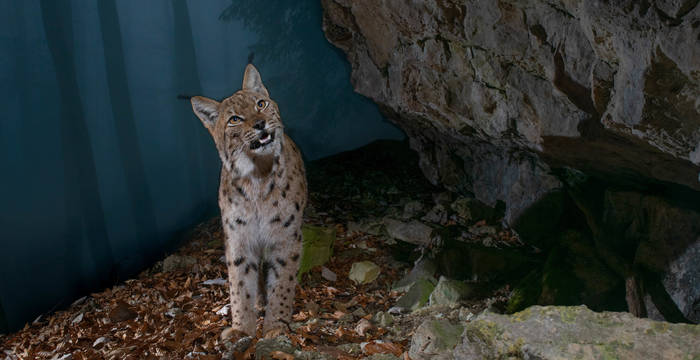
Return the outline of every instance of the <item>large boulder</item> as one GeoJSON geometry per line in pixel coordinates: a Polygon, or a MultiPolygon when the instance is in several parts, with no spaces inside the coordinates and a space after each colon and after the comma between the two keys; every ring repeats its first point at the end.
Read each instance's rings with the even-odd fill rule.
{"type": "Polygon", "coordinates": [[[563,187],[559,179],[551,174],[551,169],[566,166],[627,181],[659,181],[700,191],[700,106],[700,48],[698,44],[700,9],[696,1],[672,0],[632,1],[476,1],[322,0],[326,38],[346,53],[352,68],[352,80],[355,90],[376,102],[387,116],[405,131],[413,148],[420,154],[420,166],[429,180],[457,192],[470,192],[491,207],[501,200],[506,206],[506,222],[513,223],[525,210],[546,195],[563,187]]]}
{"type": "Polygon", "coordinates": [[[481,314],[472,321],[466,324],[461,340],[450,353],[456,359],[499,359],[503,358],[546,359],[691,359],[700,357],[700,325],[674,324],[636,318],[627,313],[606,312],[596,313],[583,306],[571,307],[546,307],[534,306],[514,315],[503,315],[487,312],[481,314]]]}

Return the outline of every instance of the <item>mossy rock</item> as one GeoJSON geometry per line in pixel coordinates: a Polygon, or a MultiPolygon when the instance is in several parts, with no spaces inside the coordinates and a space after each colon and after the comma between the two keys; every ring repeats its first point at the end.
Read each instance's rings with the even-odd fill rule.
{"type": "Polygon", "coordinates": [[[333,227],[323,227],[307,225],[303,225],[302,230],[303,239],[302,246],[302,253],[298,275],[299,277],[313,268],[324,264],[329,260],[333,253],[333,248],[337,230],[333,227]]]}
{"type": "Polygon", "coordinates": [[[445,319],[428,319],[423,322],[415,331],[412,337],[409,352],[409,356],[413,359],[451,359],[450,353],[460,342],[464,327],[461,323],[453,323],[445,319]]]}
{"type": "Polygon", "coordinates": [[[461,341],[450,354],[457,359],[495,359],[518,358],[551,359],[700,359],[700,325],[672,324],[637,318],[628,313],[606,312],[596,313],[583,306],[533,306],[521,312],[510,315],[503,315],[487,312],[482,313],[466,325],[461,341]]]}
{"type": "Polygon", "coordinates": [[[403,308],[411,310],[416,310],[422,307],[428,303],[431,294],[435,288],[435,284],[433,281],[423,278],[421,278],[414,283],[405,294],[398,299],[396,305],[403,308]]]}

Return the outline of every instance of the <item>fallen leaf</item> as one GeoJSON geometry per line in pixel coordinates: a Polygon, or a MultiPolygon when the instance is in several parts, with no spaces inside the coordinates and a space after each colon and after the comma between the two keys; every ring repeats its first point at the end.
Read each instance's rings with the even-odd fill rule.
{"type": "Polygon", "coordinates": [[[368,343],[362,348],[363,352],[367,355],[380,354],[392,354],[396,356],[401,356],[404,351],[401,345],[390,342],[386,342],[374,341],[369,343],[368,343]]]}

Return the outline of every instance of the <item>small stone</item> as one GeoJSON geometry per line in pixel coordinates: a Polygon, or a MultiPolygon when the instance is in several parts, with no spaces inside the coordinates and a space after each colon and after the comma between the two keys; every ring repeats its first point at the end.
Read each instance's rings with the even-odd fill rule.
{"type": "Polygon", "coordinates": [[[351,313],[344,313],[338,320],[339,322],[345,324],[353,323],[355,320],[355,318],[353,314],[351,313]]]}
{"type": "Polygon", "coordinates": [[[410,201],[405,204],[403,210],[402,218],[405,220],[415,217],[423,210],[423,205],[421,202],[417,201],[410,201]]]}
{"type": "Polygon", "coordinates": [[[163,260],[163,272],[186,271],[190,269],[194,265],[197,263],[196,258],[189,256],[182,256],[174,254],[169,256],[163,260]]]}
{"type": "Polygon", "coordinates": [[[445,224],[447,221],[447,213],[446,208],[442,205],[438,204],[433,207],[426,215],[421,218],[421,220],[437,224],[445,224]]]}
{"type": "Polygon", "coordinates": [[[178,315],[182,314],[183,312],[180,308],[174,307],[165,312],[165,315],[169,317],[174,318],[178,315]]]}
{"type": "Polygon", "coordinates": [[[337,275],[332,271],[326,267],[324,267],[326,266],[322,267],[322,271],[321,274],[323,278],[329,281],[334,282],[337,280],[337,275]]]}
{"type": "Polygon", "coordinates": [[[387,310],[387,313],[393,315],[400,315],[409,312],[409,310],[402,307],[397,306],[393,306],[387,310]]]}
{"type": "Polygon", "coordinates": [[[284,353],[291,354],[296,350],[292,344],[289,338],[285,336],[279,336],[274,338],[268,339],[263,339],[259,340],[256,344],[255,353],[255,359],[262,360],[266,360],[273,359],[272,353],[279,351],[284,353]]]}
{"type": "Polygon", "coordinates": [[[469,228],[469,232],[473,234],[478,236],[483,235],[494,235],[498,232],[497,231],[494,226],[482,225],[474,225],[470,227],[469,228]]]}
{"type": "Polygon", "coordinates": [[[222,316],[228,316],[230,309],[230,304],[226,304],[216,311],[216,314],[222,316]]]}
{"type": "Polygon", "coordinates": [[[347,234],[358,233],[364,233],[372,235],[379,235],[383,232],[384,225],[381,219],[370,218],[366,219],[363,219],[359,222],[350,221],[347,225],[347,234]]]}
{"type": "Polygon", "coordinates": [[[83,320],[84,314],[85,313],[81,313],[75,317],[71,322],[72,325],[80,323],[83,320]]]}
{"type": "Polygon", "coordinates": [[[219,278],[215,279],[207,280],[201,283],[204,285],[212,285],[225,286],[227,283],[228,282],[224,279],[222,278],[219,278]]]}
{"type": "MultiPolygon", "coordinates": [[[[330,354],[314,351],[306,351],[296,350],[292,355],[294,360],[334,360],[337,358],[330,354]]],[[[285,359],[281,356],[277,356],[276,359],[285,359]]],[[[280,352],[276,355],[282,355],[280,352]]]]}
{"type": "Polygon", "coordinates": [[[394,317],[389,313],[380,311],[374,315],[373,320],[377,325],[381,327],[386,328],[392,325],[394,321],[394,317]]]}
{"type": "Polygon", "coordinates": [[[426,279],[420,279],[412,285],[406,293],[397,300],[396,305],[403,308],[408,309],[412,311],[424,306],[424,305],[428,303],[430,295],[435,287],[434,283],[426,279]]]}
{"type": "Polygon", "coordinates": [[[338,349],[347,353],[351,355],[357,355],[363,352],[362,351],[360,344],[356,343],[347,343],[349,344],[344,344],[337,346],[337,350],[338,349]]]}
{"type": "Polygon", "coordinates": [[[360,319],[356,326],[354,330],[359,336],[364,337],[368,332],[375,328],[374,327],[370,321],[366,319],[362,318],[363,319],[360,319]]]}
{"type": "Polygon", "coordinates": [[[363,360],[399,360],[401,359],[392,354],[384,354],[378,353],[364,358],[363,360]]]}
{"type": "Polygon", "coordinates": [[[370,261],[364,261],[360,262],[353,263],[349,275],[349,279],[353,281],[358,284],[366,284],[371,282],[375,280],[378,276],[380,272],[380,268],[374,263],[370,261]]]}
{"type": "Polygon", "coordinates": [[[353,315],[361,318],[366,316],[367,314],[364,309],[360,307],[361,308],[359,308],[352,312],[353,315]]]}
{"type": "Polygon", "coordinates": [[[405,223],[388,217],[384,219],[384,223],[389,236],[395,239],[421,246],[427,246],[431,244],[432,240],[432,228],[416,220],[405,223]]]}
{"type": "MultiPolygon", "coordinates": [[[[231,359],[231,360],[235,359],[237,355],[244,353],[253,343],[253,338],[249,336],[245,336],[234,342],[227,340],[222,340],[227,350],[222,354],[222,359],[228,360],[231,359]]],[[[227,338],[230,339],[233,337],[233,334],[227,338]]],[[[223,339],[223,332],[222,337],[223,339]]]]}
{"type": "Polygon", "coordinates": [[[463,322],[467,322],[473,320],[475,316],[473,313],[466,308],[463,307],[459,309],[458,319],[463,322]]]}
{"type": "Polygon", "coordinates": [[[446,305],[455,304],[467,298],[472,292],[472,288],[463,282],[458,280],[451,280],[441,276],[439,281],[433,292],[431,293],[429,302],[431,306],[436,305],[446,305]]]}
{"type": "Polygon", "coordinates": [[[435,280],[434,275],[437,270],[437,266],[432,260],[427,258],[423,258],[416,262],[416,263],[411,271],[401,279],[397,283],[393,285],[392,290],[402,292],[406,291],[417,281],[421,279],[428,279],[433,281],[435,280]]]}

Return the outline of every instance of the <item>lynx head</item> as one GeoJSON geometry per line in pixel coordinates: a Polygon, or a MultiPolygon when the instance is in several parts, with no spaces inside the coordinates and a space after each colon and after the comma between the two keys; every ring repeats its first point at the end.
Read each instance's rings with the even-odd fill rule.
{"type": "Polygon", "coordinates": [[[277,104],[271,100],[268,92],[262,82],[260,74],[252,64],[248,64],[245,70],[242,89],[220,102],[200,96],[193,97],[191,101],[194,112],[213,137],[222,162],[225,169],[231,172],[237,172],[241,175],[246,175],[254,169],[259,159],[273,158],[281,152],[283,137],[283,128],[277,104]]]}

